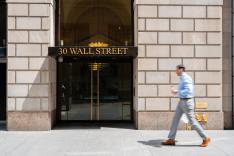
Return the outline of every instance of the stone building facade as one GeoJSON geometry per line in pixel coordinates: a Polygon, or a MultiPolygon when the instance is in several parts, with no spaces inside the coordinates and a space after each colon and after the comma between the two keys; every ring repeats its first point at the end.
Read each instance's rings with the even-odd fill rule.
{"type": "Polygon", "coordinates": [[[208,121],[206,125],[207,129],[223,129],[222,92],[222,5],[222,1],[154,1],[140,0],[136,2],[137,15],[137,43],[139,50],[139,54],[137,60],[138,82],[137,80],[138,92],[137,102],[138,117],[137,121],[139,129],[168,129],[171,123],[173,115],[178,99],[173,97],[170,92],[170,88],[177,85],[178,79],[174,73],[175,65],[183,63],[187,68],[188,74],[193,78],[195,86],[195,102],[208,102],[208,121]]]}
{"type": "MultiPolygon", "coordinates": [[[[205,129],[224,129],[224,120],[232,121],[232,117],[230,116],[231,108],[227,109],[230,115],[225,115],[223,108],[226,105],[231,105],[230,97],[225,95],[228,89],[231,83],[224,83],[224,79],[225,75],[223,63],[225,57],[223,49],[223,0],[136,0],[133,2],[134,22],[134,37],[135,41],[134,46],[138,47],[138,57],[133,59],[133,85],[135,92],[133,99],[133,109],[134,123],[137,129],[153,129],[162,130],[169,129],[178,99],[170,94],[171,86],[177,87],[178,83],[178,78],[174,72],[175,66],[182,63],[186,66],[188,74],[193,78],[195,86],[195,103],[208,103],[208,108],[199,110],[208,114],[207,123],[204,124],[205,129]]],[[[57,100],[56,82],[57,78],[57,60],[48,55],[48,47],[54,47],[55,43],[56,13],[55,1],[51,0],[7,0],[7,61],[7,130],[50,130],[56,122],[57,100]]],[[[179,129],[186,128],[182,122],[179,129]]]]}

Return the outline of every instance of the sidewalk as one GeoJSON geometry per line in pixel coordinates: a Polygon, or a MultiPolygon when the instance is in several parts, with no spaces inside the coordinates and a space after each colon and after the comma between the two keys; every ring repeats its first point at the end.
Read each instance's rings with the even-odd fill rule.
{"type": "Polygon", "coordinates": [[[84,127],[66,128],[67,129],[59,128],[51,131],[37,132],[24,132],[0,131],[0,156],[234,156],[234,131],[206,131],[212,139],[211,145],[206,148],[201,148],[197,145],[201,144],[201,140],[195,131],[179,131],[177,137],[178,143],[175,147],[161,145],[161,140],[167,138],[168,131],[160,131],[138,130],[127,128],[99,127],[98,126],[88,127],[82,126],[84,127]]]}

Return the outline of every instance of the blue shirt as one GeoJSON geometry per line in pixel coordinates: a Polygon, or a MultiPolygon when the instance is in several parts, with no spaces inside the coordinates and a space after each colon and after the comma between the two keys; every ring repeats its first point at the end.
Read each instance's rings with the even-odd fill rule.
{"type": "Polygon", "coordinates": [[[183,72],[181,76],[180,75],[180,79],[178,89],[178,94],[179,98],[193,98],[194,96],[194,87],[192,78],[187,74],[183,72]]]}

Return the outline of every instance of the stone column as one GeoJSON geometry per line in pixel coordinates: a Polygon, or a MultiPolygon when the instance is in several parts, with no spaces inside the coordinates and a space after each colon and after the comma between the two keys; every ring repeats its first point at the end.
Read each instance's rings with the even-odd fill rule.
{"type": "Polygon", "coordinates": [[[7,0],[8,10],[7,18],[8,22],[7,31],[8,36],[7,39],[8,48],[7,53],[7,70],[8,74],[7,83],[7,126],[8,130],[50,130],[54,119],[56,92],[55,88],[56,78],[56,61],[48,57],[48,46],[54,46],[54,5],[53,0],[7,0]]]}
{"type": "MultiPolygon", "coordinates": [[[[208,112],[208,121],[204,128],[209,129],[223,129],[222,93],[222,7],[223,3],[222,0],[159,0],[136,0],[137,13],[137,44],[139,49],[137,73],[137,77],[138,81],[136,85],[137,91],[137,97],[135,110],[137,114],[138,129],[169,129],[178,99],[173,97],[170,92],[172,85],[176,87],[178,83],[178,78],[174,72],[176,65],[183,63],[187,68],[187,73],[193,78],[195,85],[195,90],[196,102],[204,102],[208,103],[208,109],[203,111],[208,112]]],[[[184,128],[181,124],[180,128],[184,128]]]]}

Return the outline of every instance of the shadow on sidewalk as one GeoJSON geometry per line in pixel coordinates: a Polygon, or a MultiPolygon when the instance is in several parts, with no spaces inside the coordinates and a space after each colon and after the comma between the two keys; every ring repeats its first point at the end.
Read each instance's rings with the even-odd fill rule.
{"type": "Polygon", "coordinates": [[[196,145],[188,144],[181,144],[179,145],[175,145],[175,147],[200,147],[200,145],[196,145]]]}
{"type": "Polygon", "coordinates": [[[146,145],[154,147],[160,147],[164,146],[160,143],[164,140],[162,140],[158,139],[160,140],[156,140],[142,141],[138,141],[138,142],[143,144],[146,145]]]}
{"type": "Polygon", "coordinates": [[[194,144],[196,145],[190,144],[176,144],[175,146],[163,145],[162,146],[162,141],[164,140],[157,139],[159,140],[155,140],[143,141],[138,141],[138,142],[143,144],[146,145],[154,147],[160,147],[164,146],[171,147],[199,147],[201,146],[194,144]]]}

